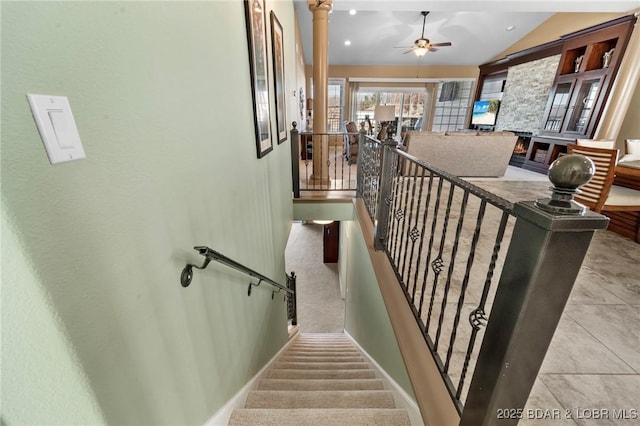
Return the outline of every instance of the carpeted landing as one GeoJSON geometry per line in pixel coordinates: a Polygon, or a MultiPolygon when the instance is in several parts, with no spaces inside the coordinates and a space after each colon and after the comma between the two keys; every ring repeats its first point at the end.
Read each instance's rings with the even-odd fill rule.
{"type": "Polygon", "coordinates": [[[370,367],[358,349],[345,334],[307,334],[303,333],[286,349],[258,384],[257,389],[250,391],[243,409],[234,410],[229,421],[230,426],[268,425],[288,426],[345,425],[398,426],[411,424],[406,410],[396,408],[392,392],[384,389],[383,381],[376,377],[376,371],[370,367]]]}

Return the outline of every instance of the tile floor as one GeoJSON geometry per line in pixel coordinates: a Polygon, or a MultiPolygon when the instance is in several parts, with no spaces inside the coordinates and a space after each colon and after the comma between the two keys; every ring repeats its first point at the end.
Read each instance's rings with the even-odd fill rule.
{"type": "MultiPolygon", "coordinates": [[[[623,425],[640,424],[640,244],[608,231],[601,231],[596,233],[529,399],[520,425],[623,425]]],[[[299,317],[302,331],[317,332],[341,332],[344,319],[344,306],[341,300],[336,266],[322,264],[322,235],[321,226],[294,224],[287,250],[287,270],[295,270],[299,276],[299,317]],[[323,288],[321,294],[310,290],[323,288]]],[[[472,182],[511,201],[547,196],[547,181],[479,180],[472,182]]]]}

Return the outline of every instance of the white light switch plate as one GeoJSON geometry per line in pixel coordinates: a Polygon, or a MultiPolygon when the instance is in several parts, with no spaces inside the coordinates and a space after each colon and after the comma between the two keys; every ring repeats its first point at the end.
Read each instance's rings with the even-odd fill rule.
{"type": "Polygon", "coordinates": [[[61,96],[56,96],[32,94],[27,94],[27,98],[34,118],[51,164],[76,160],[85,158],[85,154],[67,97],[61,96]]]}

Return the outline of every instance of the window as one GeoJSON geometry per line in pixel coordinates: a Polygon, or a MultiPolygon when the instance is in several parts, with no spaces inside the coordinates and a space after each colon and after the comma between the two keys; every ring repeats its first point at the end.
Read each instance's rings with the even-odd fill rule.
{"type": "Polygon", "coordinates": [[[376,125],[374,121],[374,112],[377,105],[395,105],[396,120],[390,124],[390,130],[395,136],[399,136],[398,127],[398,123],[401,123],[401,127],[400,132],[411,130],[420,130],[422,125],[425,108],[424,104],[425,98],[425,89],[387,89],[366,88],[359,90],[356,96],[356,110],[352,114],[357,123],[363,122],[368,118],[376,125]]]}
{"type": "Polygon", "coordinates": [[[432,129],[434,131],[443,131],[464,129],[466,125],[466,119],[469,113],[472,92],[473,80],[467,80],[465,81],[457,81],[455,85],[449,83],[453,82],[444,82],[439,84],[437,101],[434,113],[434,119],[432,129]],[[444,94],[441,92],[445,90],[444,94]]]}
{"type": "Polygon", "coordinates": [[[341,132],[344,113],[344,95],[345,79],[338,79],[330,78],[328,82],[327,114],[328,123],[327,126],[327,132],[341,132]]]}

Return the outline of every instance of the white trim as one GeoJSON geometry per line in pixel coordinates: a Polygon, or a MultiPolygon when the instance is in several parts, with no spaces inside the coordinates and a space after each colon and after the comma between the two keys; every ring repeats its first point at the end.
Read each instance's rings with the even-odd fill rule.
{"type": "Polygon", "coordinates": [[[395,78],[373,77],[349,77],[348,80],[350,82],[384,83],[436,83],[450,81],[476,81],[476,78],[471,77],[467,78],[395,78]]]}
{"type": "Polygon", "coordinates": [[[357,347],[374,367],[378,370],[386,381],[391,385],[392,389],[390,389],[394,395],[396,403],[400,403],[408,412],[412,426],[423,426],[424,424],[417,404],[413,398],[368,354],[345,329],[344,333],[357,347]]]}
{"type": "Polygon", "coordinates": [[[230,417],[234,409],[243,408],[245,404],[248,393],[256,386],[258,381],[262,379],[268,369],[273,365],[276,360],[288,347],[295,339],[295,334],[272,358],[263,368],[259,371],[223,406],[218,410],[205,422],[204,426],[224,426],[228,425],[230,417]]]}

